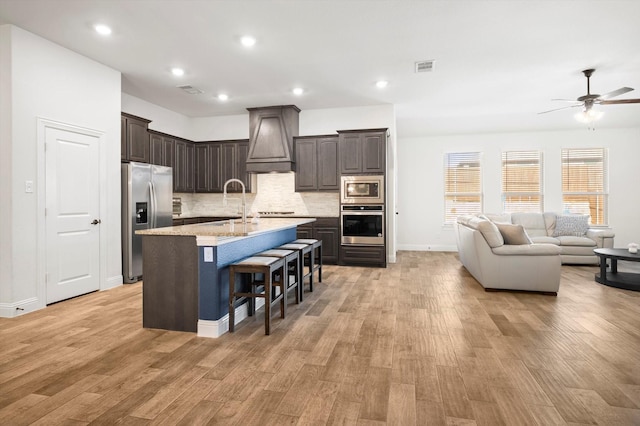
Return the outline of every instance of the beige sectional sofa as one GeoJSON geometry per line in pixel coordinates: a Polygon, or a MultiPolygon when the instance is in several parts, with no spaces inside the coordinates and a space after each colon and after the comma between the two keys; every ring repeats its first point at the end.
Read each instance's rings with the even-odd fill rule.
{"type": "Polygon", "coordinates": [[[562,215],[550,212],[540,213],[483,214],[458,217],[455,227],[459,258],[467,270],[487,289],[506,289],[557,293],[559,287],[561,264],[598,264],[598,257],[592,252],[596,248],[613,248],[614,232],[608,228],[590,228],[587,217],[576,215],[562,215]]]}
{"type": "Polygon", "coordinates": [[[504,239],[496,224],[486,218],[474,216],[459,217],[455,227],[459,258],[464,266],[479,283],[486,289],[515,290],[542,292],[556,294],[559,288],[561,267],[560,254],[561,250],[558,245],[546,243],[526,244],[513,245],[504,243],[504,239]]]}
{"type": "Polygon", "coordinates": [[[533,243],[545,243],[557,245],[561,248],[560,255],[563,264],[574,264],[595,265],[599,263],[598,258],[592,251],[596,248],[612,248],[615,234],[612,229],[603,227],[593,228],[588,223],[588,216],[576,215],[566,215],[549,212],[543,213],[520,213],[488,214],[482,215],[496,223],[508,223],[522,225],[533,243]]]}

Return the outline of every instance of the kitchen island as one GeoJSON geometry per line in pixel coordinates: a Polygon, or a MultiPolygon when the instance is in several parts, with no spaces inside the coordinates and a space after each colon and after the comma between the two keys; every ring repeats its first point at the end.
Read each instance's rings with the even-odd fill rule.
{"type": "MultiPolygon", "coordinates": [[[[280,245],[295,240],[297,226],[313,222],[315,218],[269,218],[260,220],[258,224],[244,224],[239,220],[203,223],[138,231],[143,237],[143,327],[194,332],[203,337],[218,337],[228,330],[228,301],[229,265],[254,254],[280,245]]],[[[236,310],[236,320],[241,321],[246,315],[246,304],[236,310]]]]}

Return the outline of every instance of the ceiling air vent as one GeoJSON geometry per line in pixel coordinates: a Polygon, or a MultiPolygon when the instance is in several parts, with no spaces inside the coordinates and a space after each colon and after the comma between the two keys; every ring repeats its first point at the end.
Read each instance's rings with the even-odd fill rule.
{"type": "Polygon", "coordinates": [[[435,62],[434,60],[423,60],[425,61],[421,61],[415,62],[415,71],[416,73],[427,72],[431,72],[434,70],[435,62]]]}
{"type": "Polygon", "coordinates": [[[205,92],[201,90],[190,85],[185,85],[183,86],[176,86],[180,89],[184,91],[189,94],[195,95],[196,94],[202,94],[205,92]]]}

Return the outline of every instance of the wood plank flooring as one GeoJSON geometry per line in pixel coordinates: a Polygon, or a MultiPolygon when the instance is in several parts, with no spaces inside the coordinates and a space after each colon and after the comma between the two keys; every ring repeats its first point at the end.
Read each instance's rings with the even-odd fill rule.
{"type": "Polygon", "coordinates": [[[261,314],[240,324],[236,332],[217,339],[198,338],[193,334],[141,328],[141,283],[83,296],[13,319],[0,318],[0,424],[5,425],[337,425],[636,425],[640,424],[640,293],[609,288],[594,282],[595,267],[563,266],[559,296],[509,292],[485,292],[460,264],[455,253],[421,252],[398,252],[398,262],[385,269],[324,266],[323,279],[300,305],[291,304],[286,320],[274,315],[271,336],[265,336],[261,314]]]}

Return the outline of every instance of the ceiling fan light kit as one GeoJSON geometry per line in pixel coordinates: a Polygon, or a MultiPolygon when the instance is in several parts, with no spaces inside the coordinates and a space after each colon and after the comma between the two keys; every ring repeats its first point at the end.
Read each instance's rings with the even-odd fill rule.
{"type": "MultiPolygon", "coordinates": [[[[602,95],[590,93],[590,78],[596,69],[587,69],[582,71],[587,79],[587,94],[579,97],[575,101],[569,100],[571,102],[577,102],[573,105],[554,109],[538,113],[541,114],[569,108],[582,107],[582,111],[574,115],[575,119],[580,122],[588,124],[590,129],[592,129],[591,124],[603,116],[603,112],[592,108],[595,105],[627,104],[634,103],[640,103],[640,99],[633,99],[611,100],[609,99],[634,90],[633,88],[625,87],[606,93],[602,95]]],[[[564,100],[562,99],[552,99],[555,100],[564,100]]]]}

